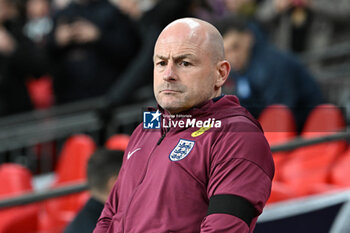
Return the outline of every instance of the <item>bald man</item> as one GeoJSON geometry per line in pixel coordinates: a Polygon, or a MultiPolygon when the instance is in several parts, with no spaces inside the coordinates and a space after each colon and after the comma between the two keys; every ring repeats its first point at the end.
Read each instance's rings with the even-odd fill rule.
{"type": "Polygon", "coordinates": [[[235,96],[222,95],[221,90],[230,70],[230,65],[224,58],[223,40],[217,29],[210,24],[201,20],[192,18],[184,18],[172,22],[160,34],[154,49],[154,92],[159,108],[152,110],[152,121],[158,121],[159,126],[152,129],[146,124],[141,124],[135,129],[125,152],[121,172],[98,221],[94,233],[117,233],[126,232],[130,233],[205,232],[235,232],[244,233],[253,231],[257,218],[261,212],[270,194],[274,168],[271,152],[259,124],[239,103],[235,96]]]}

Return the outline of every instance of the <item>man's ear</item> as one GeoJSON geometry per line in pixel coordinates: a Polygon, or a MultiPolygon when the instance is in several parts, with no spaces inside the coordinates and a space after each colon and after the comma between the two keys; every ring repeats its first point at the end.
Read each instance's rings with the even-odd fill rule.
{"type": "Polygon", "coordinates": [[[218,88],[222,87],[226,81],[229,75],[231,68],[231,67],[228,61],[226,60],[224,60],[217,63],[217,71],[218,75],[216,80],[215,87],[218,88]]]}

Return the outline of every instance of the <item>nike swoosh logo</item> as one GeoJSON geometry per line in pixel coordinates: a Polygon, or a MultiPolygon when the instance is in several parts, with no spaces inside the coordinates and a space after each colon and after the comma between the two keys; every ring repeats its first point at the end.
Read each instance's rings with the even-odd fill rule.
{"type": "Polygon", "coordinates": [[[140,148],[138,148],[136,149],[130,153],[131,152],[128,152],[127,159],[127,160],[136,152],[142,149],[140,148]]]}

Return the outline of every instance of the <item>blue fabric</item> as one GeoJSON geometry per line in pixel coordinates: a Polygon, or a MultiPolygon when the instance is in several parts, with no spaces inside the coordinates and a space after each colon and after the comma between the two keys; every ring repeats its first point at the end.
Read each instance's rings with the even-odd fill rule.
{"type": "Polygon", "coordinates": [[[104,206],[104,204],[100,202],[93,198],[90,198],[84,206],[79,212],[74,219],[66,228],[64,232],[65,233],[92,233],[95,226],[104,206]]]}
{"type": "Polygon", "coordinates": [[[241,105],[246,107],[256,118],[266,106],[273,104],[283,104],[291,108],[295,115],[297,123],[300,129],[310,110],[315,106],[323,102],[323,98],[320,89],[309,72],[306,69],[293,55],[279,51],[259,36],[254,40],[256,41],[252,49],[250,62],[244,71],[238,71],[232,70],[230,76],[236,83],[236,94],[240,100],[241,105]]]}

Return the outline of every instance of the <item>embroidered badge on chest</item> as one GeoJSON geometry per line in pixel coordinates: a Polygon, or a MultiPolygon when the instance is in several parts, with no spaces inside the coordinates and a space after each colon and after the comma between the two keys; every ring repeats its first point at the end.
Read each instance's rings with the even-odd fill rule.
{"type": "Polygon", "coordinates": [[[178,161],[183,159],[190,153],[194,146],[195,142],[196,141],[192,141],[184,139],[180,139],[176,146],[175,147],[171,152],[169,156],[169,159],[172,161],[178,161]]]}

